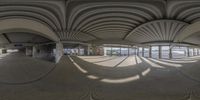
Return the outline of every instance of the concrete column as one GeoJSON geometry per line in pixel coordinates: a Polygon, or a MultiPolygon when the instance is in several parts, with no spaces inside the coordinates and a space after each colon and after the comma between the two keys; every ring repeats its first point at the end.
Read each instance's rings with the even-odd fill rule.
{"type": "Polygon", "coordinates": [[[78,56],[82,55],[80,53],[80,44],[78,47],[78,56]]]}
{"type": "Polygon", "coordinates": [[[189,54],[187,54],[189,58],[190,56],[189,46],[188,48],[187,46],[187,52],[189,54]]]}
{"type": "Polygon", "coordinates": [[[142,47],[142,57],[144,57],[144,47],[142,47]]]}
{"type": "Polygon", "coordinates": [[[62,56],[63,56],[64,52],[63,44],[61,42],[57,42],[59,43],[56,43],[56,49],[55,62],[58,63],[62,56]]]}
{"type": "Polygon", "coordinates": [[[172,59],[173,58],[172,53],[172,48],[170,46],[169,51],[169,59],[172,59]]]}
{"type": "Polygon", "coordinates": [[[105,47],[103,47],[104,51],[104,56],[107,56],[107,49],[106,51],[105,47]]]}
{"type": "Polygon", "coordinates": [[[0,49],[0,56],[2,53],[2,49],[0,49]]]}
{"type": "Polygon", "coordinates": [[[152,46],[150,46],[149,49],[149,58],[152,58],[152,46]]]}
{"type": "Polygon", "coordinates": [[[159,47],[159,54],[158,52],[159,56],[159,59],[163,58],[162,57],[162,50],[160,44],[159,47]]]}
{"type": "Polygon", "coordinates": [[[139,47],[137,47],[137,56],[139,56],[139,47]]]}
{"type": "Polygon", "coordinates": [[[111,46],[111,56],[113,56],[112,50],[113,51],[111,46]]]}
{"type": "Polygon", "coordinates": [[[2,54],[3,54],[7,53],[7,49],[2,49],[2,54]]]}
{"type": "Polygon", "coordinates": [[[122,55],[121,52],[121,45],[120,48],[120,57],[122,55]]]}
{"type": "Polygon", "coordinates": [[[193,48],[193,56],[195,56],[195,48],[193,48]]]}
{"type": "Polygon", "coordinates": [[[24,52],[26,52],[26,56],[32,56],[32,47],[26,47],[26,51],[24,52]]]}
{"type": "Polygon", "coordinates": [[[37,57],[37,48],[38,47],[34,46],[32,48],[32,57],[35,58],[37,57]]]}
{"type": "Polygon", "coordinates": [[[87,50],[87,55],[89,56],[90,55],[90,51],[91,45],[88,45],[87,50]]]}
{"type": "Polygon", "coordinates": [[[128,45],[128,56],[130,56],[130,49],[128,45]]]}

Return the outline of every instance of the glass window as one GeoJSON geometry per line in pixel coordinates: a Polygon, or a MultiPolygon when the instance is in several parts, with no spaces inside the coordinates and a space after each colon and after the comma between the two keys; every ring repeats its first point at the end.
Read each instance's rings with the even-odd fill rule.
{"type": "Polygon", "coordinates": [[[112,55],[119,56],[120,56],[120,48],[114,47],[112,49],[112,55]]]}
{"type": "Polygon", "coordinates": [[[200,55],[200,49],[198,47],[198,55],[200,55]]]}
{"type": "Polygon", "coordinates": [[[193,50],[194,54],[194,56],[195,56],[199,55],[197,54],[198,52],[197,48],[194,48],[194,52],[193,50]]]}
{"type": "Polygon", "coordinates": [[[136,49],[134,48],[129,48],[129,51],[130,55],[135,55],[136,53],[136,49]]]}
{"type": "Polygon", "coordinates": [[[80,51],[80,55],[84,55],[84,49],[81,48],[80,51]]]}
{"type": "Polygon", "coordinates": [[[128,48],[121,48],[121,55],[124,56],[128,56],[128,48]]]}
{"type": "Polygon", "coordinates": [[[152,51],[151,49],[152,54],[152,58],[159,58],[159,47],[157,46],[152,46],[152,51]]]}
{"type": "Polygon", "coordinates": [[[170,47],[168,46],[162,46],[161,49],[161,58],[165,58],[168,59],[169,58],[169,54],[170,50],[169,52],[170,47]]]}
{"type": "Polygon", "coordinates": [[[194,55],[193,52],[193,48],[189,48],[189,56],[193,56],[194,55]]]}
{"type": "Polygon", "coordinates": [[[104,56],[108,56],[106,55],[111,56],[111,47],[104,47],[104,56]]]}
{"type": "Polygon", "coordinates": [[[144,48],[144,57],[149,57],[149,50],[150,52],[149,48],[144,48]]]}
{"type": "Polygon", "coordinates": [[[173,47],[172,50],[172,58],[181,58],[186,57],[187,53],[187,47],[181,47],[175,46],[177,47],[173,47]]]}
{"type": "Polygon", "coordinates": [[[139,51],[138,54],[139,52],[139,56],[142,56],[142,47],[139,47],[139,51]]]}

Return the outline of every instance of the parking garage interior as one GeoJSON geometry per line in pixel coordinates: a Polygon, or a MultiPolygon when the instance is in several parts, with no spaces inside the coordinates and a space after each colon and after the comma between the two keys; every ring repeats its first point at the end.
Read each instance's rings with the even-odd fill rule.
{"type": "Polygon", "coordinates": [[[0,100],[200,100],[200,6],[200,0],[1,0],[0,3],[0,100]]]}

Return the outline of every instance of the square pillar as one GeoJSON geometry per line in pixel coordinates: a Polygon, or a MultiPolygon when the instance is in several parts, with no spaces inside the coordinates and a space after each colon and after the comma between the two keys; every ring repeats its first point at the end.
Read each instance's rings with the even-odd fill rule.
{"type": "Polygon", "coordinates": [[[64,50],[63,45],[61,42],[57,42],[59,43],[56,43],[56,50],[55,54],[56,52],[55,57],[55,62],[58,63],[63,55],[64,54],[64,50]]]}
{"type": "Polygon", "coordinates": [[[162,57],[162,49],[160,45],[159,44],[159,48],[158,52],[159,50],[158,54],[160,55],[158,55],[160,60],[162,57]]]}
{"type": "Polygon", "coordinates": [[[195,48],[193,48],[193,56],[195,56],[195,48]]]}
{"type": "Polygon", "coordinates": [[[128,56],[130,56],[130,49],[128,45],[128,56]]]}
{"type": "Polygon", "coordinates": [[[80,53],[80,44],[78,47],[78,56],[82,55],[80,53]]]}
{"type": "Polygon", "coordinates": [[[32,56],[32,47],[26,47],[26,51],[24,52],[26,52],[26,56],[32,56]]]}
{"type": "Polygon", "coordinates": [[[152,46],[150,46],[149,49],[149,58],[152,58],[152,46]]]}
{"type": "Polygon", "coordinates": [[[137,46],[137,56],[139,56],[139,48],[137,46]]]}
{"type": "Polygon", "coordinates": [[[122,56],[121,51],[121,45],[120,48],[120,56],[122,56]]]}
{"type": "Polygon", "coordinates": [[[7,49],[2,49],[2,54],[3,54],[7,53],[7,49]]]}
{"type": "Polygon", "coordinates": [[[113,51],[111,46],[111,57],[112,55],[113,57],[113,52],[112,51],[113,51]]]}
{"type": "Polygon", "coordinates": [[[188,57],[190,57],[190,52],[189,47],[187,47],[187,51],[188,55],[187,53],[188,57]]]}
{"type": "Polygon", "coordinates": [[[0,49],[0,56],[2,53],[2,49],[0,49]]]}
{"type": "Polygon", "coordinates": [[[34,46],[32,48],[32,57],[35,58],[37,57],[37,48],[38,47],[34,46]]]}
{"type": "Polygon", "coordinates": [[[172,59],[173,58],[172,53],[172,48],[170,46],[169,51],[169,59],[172,59]]]}
{"type": "Polygon", "coordinates": [[[142,57],[144,57],[144,47],[142,47],[142,57]]]}

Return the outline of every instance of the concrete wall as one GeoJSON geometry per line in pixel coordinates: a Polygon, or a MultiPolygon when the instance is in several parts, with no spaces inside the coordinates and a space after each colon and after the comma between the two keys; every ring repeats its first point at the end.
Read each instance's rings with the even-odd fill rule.
{"type": "Polygon", "coordinates": [[[54,45],[46,45],[38,46],[40,45],[35,45],[34,47],[33,45],[32,52],[32,57],[36,58],[50,61],[54,61],[55,58],[53,52],[54,45]]]}
{"type": "Polygon", "coordinates": [[[63,56],[64,52],[63,44],[59,42],[57,43],[56,44],[55,58],[55,62],[58,63],[62,56],[63,56]]]}
{"type": "Polygon", "coordinates": [[[26,52],[26,56],[32,56],[32,52],[33,48],[31,47],[26,47],[25,54],[26,52]]]}

